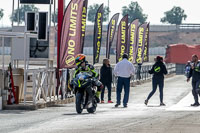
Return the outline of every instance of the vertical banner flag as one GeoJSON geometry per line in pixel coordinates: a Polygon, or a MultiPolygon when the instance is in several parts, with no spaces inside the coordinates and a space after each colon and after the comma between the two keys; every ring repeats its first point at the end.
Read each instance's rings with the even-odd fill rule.
{"type": "Polygon", "coordinates": [[[143,56],[144,56],[143,60],[144,62],[148,62],[149,60],[149,24],[148,22],[145,36],[145,45],[144,52],[143,56]]]}
{"type": "Polygon", "coordinates": [[[93,46],[93,64],[98,63],[99,61],[100,51],[101,47],[102,31],[103,15],[103,4],[102,4],[97,11],[95,19],[94,30],[93,46]]]}
{"type": "Polygon", "coordinates": [[[84,1],[82,0],[71,0],[67,7],[65,11],[62,25],[60,45],[60,56],[59,60],[60,64],[60,68],[71,68],[75,67],[75,56],[80,53],[81,53],[81,49],[80,45],[81,39],[81,31],[82,13],[83,5],[84,1]]]}
{"type": "Polygon", "coordinates": [[[126,51],[127,47],[127,41],[128,25],[128,15],[125,15],[121,20],[119,25],[118,26],[117,40],[116,47],[116,62],[118,62],[122,60],[123,56],[124,52],[125,54],[127,50],[126,51]]]}
{"type": "Polygon", "coordinates": [[[81,29],[82,27],[81,36],[81,44],[80,42],[81,46],[82,50],[81,48],[81,53],[83,53],[84,44],[85,36],[86,25],[87,11],[88,0],[85,0],[83,5],[82,18],[82,25],[81,29]]]}
{"type": "Polygon", "coordinates": [[[108,58],[109,60],[110,56],[110,51],[112,44],[115,34],[116,29],[119,16],[119,13],[117,13],[114,15],[113,16],[110,21],[108,27],[107,35],[106,46],[106,58],[108,58]]]}
{"type": "Polygon", "coordinates": [[[136,54],[137,42],[137,33],[139,21],[137,18],[136,20],[135,20],[129,25],[128,32],[128,41],[127,45],[128,45],[127,47],[128,59],[130,62],[135,63],[136,54]]]}
{"type": "Polygon", "coordinates": [[[144,58],[143,54],[144,54],[145,36],[147,27],[147,23],[144,23],[146,24],[142,24],[139,28],[138,31],[137,44],[137,48],[136,63],[138,64],[142,64],[143,62],[143,56],[144,58]]]}

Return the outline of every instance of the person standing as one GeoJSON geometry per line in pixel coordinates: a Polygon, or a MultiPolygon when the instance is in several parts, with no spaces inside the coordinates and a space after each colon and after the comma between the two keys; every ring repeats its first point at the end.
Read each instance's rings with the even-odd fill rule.
{"type": "Polygon", "coordinates": [[[103,83],[104,87],[101,92],[101,103],[104,103],[104,95],[105,87],[107,87],[108,91],[108,103],[113,103],[111,100],[111,91],[112,75],[112,68],[111,68],[109,59],[104,59],[103,61],[103,65],[100,70],[100,81],[103,83]]]}
{"type": "Polygon", "coordinates": [[[199,106],[198,95],[199,94],[200,96],[200,62],[198,60],[198,56],[196,55],[192,55],[192,60],[191,67],[189,75],[187,79],[187,82],[189,82],[191,77],[192,77],[192,89],[193,87],[192,92],[194,98],[194,102],[195,100],[194,104],[191,104],[191,106],[199,106]]]}
{"type": "Polygon", "coordinates": [[[165,104],[163,102],[163,96],[164,80],[164,75],[166,75],[168,73],[165,65],[163,62],[163,58],[161,56],[157,56],[156,59],[156,61],[151,70],[148,71],[150,72],[148,73],[153,74],[152,83],[152,87],[153,87],[151,92],[149,94],[146,100],[145,99],[145,104],[147,105],[149,100],[153,95],[156,91],[158,85],[159,86],[160,96],[160,106],[165,106],[165,104]]]}
{"type": "Polygon", "coordinates": [[[140,80],[141,78],[141,73],[142,63],[138,63],[137,74],[136,79],[140,80]]]}
{"type": "Polygon", "coordinates": [[[123,106],[126,107],[127,107],[128,99],[129,101],[130,84],[130,79],[133,74],[134,76],[135,71],[135,67],[133,65],[129,60],[128,62],[128,54],[125,53],[123,56],[123,60],[117,63],[114,69],[114,75],[118,77],[117,86],[117,102],[115,106],[116,107],[118,107],[121,103],[121,97],[122,87],[124,87],[124,93],[123,106]]]}
{"type": "Polygon", "coordinates": [[[185,75],[188,79],[190,71],[191,67],[191,63],[192,62],[188,61],[185,67],[185,75]]]}

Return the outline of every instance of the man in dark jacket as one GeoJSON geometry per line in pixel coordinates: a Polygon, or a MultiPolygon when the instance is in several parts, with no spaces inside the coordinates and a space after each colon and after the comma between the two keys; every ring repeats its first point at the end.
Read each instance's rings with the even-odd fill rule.
{"type": "Polygon", "coordinates": [[[103,83],[104,87],[101,92],[101,103],[104,103],[104,95],[105,87],[107,87],[108,91],[108,103],[113,103],[111,100],[111,92],[112,76],[112,68],[110,66],[109,59],[104,59],[103,62],[103,66],[101,67],[100,74],[100,81],[103,83]]]}
{"type": "Polygon", "coordinates": [[[164,75],[166,75],[168,73],[166,67],[163,62],[163,58],[161,56],[157,56],[156,58],[156,62],[153,66],[151,70],[148,71],[150,72],[148,73],[153,74],[152,82],[152,86],[153,86],[152,90],[145,101],[146,106],[147,105],[149,100],[153,95],[156,91],[158,85],[159,86],[160,96],[160,106],[165,106],[165,104],[163,102],[163,96],[164,80],[164,75]]]}
{"type": "Polygon", "coordinates": [[[198,97],[198,93],[200,96],[200,62],[198,61],[198,57],[197,55],[193,55],[192,58],[191,68],[190,71],[189,76],[187,80],[187,82],[189,82],[191,77],[192,77],[192,89],[193,87],[192,91],[192,95],[193,93],[195,103],[190,105],[193,106],[199,106],[198,97]]]}

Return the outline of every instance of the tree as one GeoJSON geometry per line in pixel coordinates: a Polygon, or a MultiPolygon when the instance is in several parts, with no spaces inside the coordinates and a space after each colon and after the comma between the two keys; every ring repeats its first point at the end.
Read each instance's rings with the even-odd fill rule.
{"type": "Polygon", "coordinates": [[[5,10],[1,9],[0,10],[0,21],[2,19],[4,15],[3,11],[5,10]]]}
{"type": "Polygon", "coordinates": [[[143,14],[143,10],[138,3],[139,2],[131,2],[128,6],[127,8],[127,6],[123,6],[122,9],[122,14],[124,17],[127,13],[129,18],[128,22],[131,23],[133,20],[138,19],[139,19],[140,24],[141,23],[144,23],[146,20],[148,16],[145,14],[143,14]]]}
{"type": "Polygon", "coordinates": [[[184,20],[188,17],[187,16],[184,12],[184,10],[180,7],[176,7],[174,6],[171,10],[167,11],[164,13],[165,15],[162,19],[161,17],[161,22],[166,23],[174,24],[179,25],[183,22],[181,21],[184,20]]]}
{"type": "MultiPolygon", "coordinates": [[[[39,9],[37,8],[33,5],[22,5],[19,9],[19,21],[20,23],[25,22],[25,12],[30,11],[38,12],[39,9]]],[[[12,21],[13,19],[14,22],[18,22],[18,9],[14,10],[14,12],[13,17],[11,14],[10,20],[12,21]]]]}
{"type": "Polygon", "coordinates": [[[53,22],[57,23],[58,21],[58,9],[56,9],[56,12],[52,14],[52,22],[53,22]],[[54,17],[55,17],[55,18],[54,19],[54,17]]]}
{"type": "MultiPolygon", "coordinates": [[[[99,4],[93,4],[95,5],[90,5],[88,9],[88,21],[95,22],[95,18],[96,14],[97,11],[100,6],[99,4]]],[[[104,22],[108,20],[108,16],[110,11],[109,8],[110,7],[105,6],[104,9],[103,20],[104,22]]]]}

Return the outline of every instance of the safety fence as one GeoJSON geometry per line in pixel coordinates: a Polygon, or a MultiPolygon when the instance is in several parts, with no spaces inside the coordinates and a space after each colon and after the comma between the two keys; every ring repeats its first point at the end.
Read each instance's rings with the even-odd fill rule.
{"type": "MultiPolygon", "coordinates": [[[[41,98],[42,100],[43,98],[44,102],[49,102],[53,101],[57,99],[56,96],[56,71],[53,69],[46,70],[44,69],[40,69],[38,70],[28,71],[30,75],[31,73],[32,75],[32,85],[29,86],[32,87],[32,92],[33,104],[36,104],[38,100],[39,102],[41,98]]],[[[29,93],[27,93],[27,86],[28,88],[27,84],[24,90],[24,95],[25,93],[24,99],[25,104],[26,102],[26,100],[27,94],[31,94],[29,93]]]]}
{"type": "MultiPolygon", "coordinates": [[[[64,100],[70,98],[74,96],[72,90],[70,90],[68,86],[70,81],[72,80],[72,76],[74,72],[74,69],[64,69],[60,70],[60,80],[59,78],[60,85],[56,89],[57,83],[56,74],[56,70],[55,68],[53,69],[43,69],[27,70],[25,75],[24,75],[27,80],[27,81],[24,85],[24,90],[20,92],[24,92],[20,102],[24,102],[25,105],[30,103],[34,105],[41,103],[44,103],[53,102],[57,100],[64,100]]],[[[149,79],[153,77],[147,72],[151,69],[152,65],[153,64],[149,65],[135,66],[136,68],[135,76],[131,77],[131,82],[140,81],[144,81],[149,79]]],[[[166,64],[167,69],[169,74],[175,73],[176,69],[175,64],[166,64]]],[[[113,87],[116,87],[117,81],[117,77],[114,76],[114,73],[113,76],[113,84],[112,82],[113,87]]],[[[100,70],[101,66],[95,66],[96,71],[100,74],[100,70]]],[[[112,70],[114,69],[114,65],[112,65],[112,70]]]]}
{"type": "Polygon", "coordinates": [[[194,31],[198,31],[199,33],[200,29],[200,24],[198,24],[192,23],[194,24],[190,23],[185,23],[178,26],[178,28],[179,31],[190,31],[190,30],[194,31]]]}
{"type": "MultiPolygon", "coordinates": [[[[149,55],[165,55],[166,51],[166,48],[164,47],[151,47],[153,48],[149,48],[149,55]]],[[[11,47],[4,47],[4,48],[4,52],[2,47],[0,47],[0,48],[0,55],[2,55],[4,53],[4,55],[11,55],[11,47]]],[[[84,50],[83,54],[84,53],[86,55],[93,55],[93,47],[85,47],[84,50]]],[[[103,55],[106,55],[106,48],[104,47],[102,47],[100,51],[102,52],[99,54],[103,55]]],[[[111,55],[115,55],[116,51],[115,48],[112,48],[113,52],[112,51],[111,55]]],[[[54,50],[54,54],[56,57],[57,53],[57,47],[55,47],[54,50]]]]}
{"type": "MultiPolygon", "coordinates": [[[[143,81],[148,80],[152,78],[152,74],[148,74],[150,73],[148,71],[152,68],[152,64],[150,65],[142,65],[141,68],[139,66],[135,66],[136,70],[134,75],[131,78],[131,82],[139,81],[143,81]]],[[[61,80],[60,80],[62,84],[61,83],[60,88],[62,88],[63,93],[65,96],[65,98],[72,97],[73,95],[73,93],[68,89],[63,89],[68,87],[66,87],[68,82],[67,83],[67,79],[68,77],[71,81],[74,71],[73,69],[71,70],[63,69],[61,73],[62,73],[61,80]]],[[[168,71],[168,74],[172,74],[176,72],[176,68],[175,64],[166,64],[166,67],[168,71]]],[[[113,77],[112,82],[113,80],[112,85],[114,87],[116,87],[117,83],[117,78],[114,74],[113,71],[114,73],[114,65],[110,66],[112,67],[112,72],[113,74],[112,79],[113,77]]],[[[100,66],[95,66],[95,70],[100,74],[100,72],[101,66],[99,65],[100,66]]]]}

